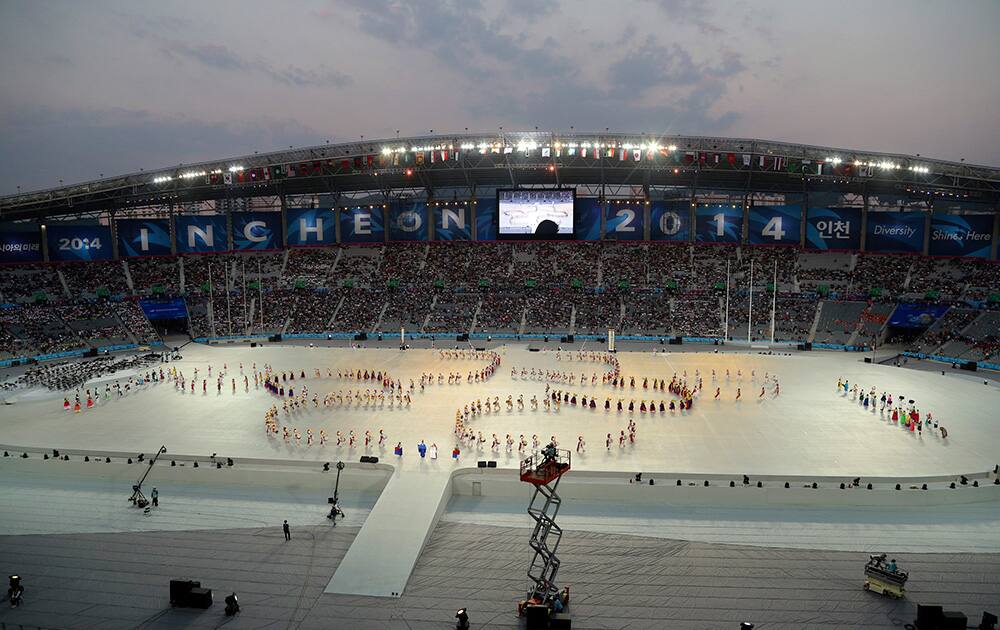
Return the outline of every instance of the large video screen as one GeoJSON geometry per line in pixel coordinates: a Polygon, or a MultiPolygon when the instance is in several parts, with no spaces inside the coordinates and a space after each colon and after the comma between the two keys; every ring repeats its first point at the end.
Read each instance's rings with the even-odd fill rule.
{"type": "Polygon", "coordinates": [[[574,234],[574,211],[575,189],[501,190],[497,190],[498,202],[497,236],[501,239],[572,239],[574,234]]]}

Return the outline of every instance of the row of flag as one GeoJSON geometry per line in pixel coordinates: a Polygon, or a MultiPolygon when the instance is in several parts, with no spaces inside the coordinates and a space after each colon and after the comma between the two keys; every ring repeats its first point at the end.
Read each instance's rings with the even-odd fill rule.
{"type": "MultiPolygon", "coordinates": [[[[657,150],[638,149],[574,147],[541,147],[541,158],[577,157],[596,160],[605,159],[636,163],[657,158],[671,159],[677,165],[713,168],[756,169],[766,171],[839,176],[871,177],[874,173],[874,165],[835,164],[817,160],[798,160],[777,156],[725,153],[669,151],[665,148],[657,150]]],[[[267,181],[292,177],[317,176],[327,172],[357,172],[381,168],[431,164],[459,160],[461,151],[444,149],[412,152],[395,152],[388,154],[358,156],[346,159],[314,161],[270,167],[261,167],[207,174],[205,184],[240,184],[267,181]]],[[[519,152],[514,146],[476,149],[476,152],[508,155],[519,152]]]]}

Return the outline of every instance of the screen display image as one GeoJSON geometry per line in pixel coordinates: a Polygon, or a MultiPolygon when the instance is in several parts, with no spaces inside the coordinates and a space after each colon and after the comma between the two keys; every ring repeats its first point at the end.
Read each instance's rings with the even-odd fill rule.
{"type": "Polygon", "coordinates": [[[549,239],[574,238],[574,212],[575,190],[498,190],[498,237],[503,238],[549,239]]]}

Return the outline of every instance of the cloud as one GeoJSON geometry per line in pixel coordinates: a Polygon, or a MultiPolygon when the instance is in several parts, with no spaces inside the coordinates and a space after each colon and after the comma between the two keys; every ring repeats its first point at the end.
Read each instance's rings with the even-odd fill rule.
{"type": "Polygon", "coordinates": [[[658,6],[674,23],[685,23],[695,26],[702,34],[711,35],[720,35],[725,34],[725,30],[713,22],[714,16],[707,3],[699,0],[646,0],[658,6]]]}
{"type": "Polygon", "coordinates": [[[553,52],[558,47],[554,39],[544,38],[539,47],[526,44],[528,38],[518,31],[516,36],[504,32],[500,21],[488,22],[483,17],[484,12],[482,4],[475,0],[447,0],[431,3],[414,3],[391,0],[351,0],[350,4],[357,12],[359,29],[371,36],[397,46],[404,46],[417,51],[423,50],[467,77],[483,81],[505,73],[544,78],[549,78],[575,71],[570,60],[553,52]]]}
{"type": "Polygon", "coordinates": [[[161,43],[161,50],[171,59],[183,58],[213,69],[225,71],[241,71],[257,73],[283,85],[295,87],[331,87],[338,88],[348,86],[352,81],[351,77],[323,64],[318,69],[310,69],[288,64],[282,67],[276,67],[261,59],[250,60],[241,56],[227,47],[213,44],[196,45],[192,46],[180,41],[163,39],[161,43]]]}
{"type": "Polygon", "coordinates": [[[62,178],[67,184],[95,179],[101,174],[112,175],[222,158],[275,150],[291,145],[298,146],[317,144],[323,136],[317,131],[291,120],[262,117],[250,120],[219,123],[183,117],[160,117],[141,110],[115,109],[95,110],[26,108],[18,111],[6,113],[0,120],[0,193],[13,193],[19,184],[23,191],[53,186],[62,178]]]}
{"type": "Polygon", "coordinates": [[[534,18],[547,17],[553,15],[558,9],[558,3],[554,0],[507,0],[506,5],[508,13],[525,18],[534,18]]]}

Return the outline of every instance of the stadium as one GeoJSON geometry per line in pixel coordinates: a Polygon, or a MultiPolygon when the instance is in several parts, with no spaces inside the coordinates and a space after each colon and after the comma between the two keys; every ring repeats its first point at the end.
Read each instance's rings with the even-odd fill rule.
{"type": "Polygon", "coordinates": [[[26,604],[0,613],[0,627],[175,628],[184,624],[241,627],[446,628],[465,609],[474,627],[683,628],[894,628],[941,607],[973,617],[1000,608],[1000,435],[995,422],[1000,380],[1000,169],[914,156],[736,138],[531,131],[427,136],[330,144],[181,165],[0,198],[0,357],[5,405],[0,413],[3,514],[0,558],[26,578],[26,604]],[[219,611],[195,612],[165,587],[180,578],[239,595],[240,613],[226,622],[219,611]],[[870,554],[886,552],[910,575],[903,594],[863,570],[870,554]]]}

